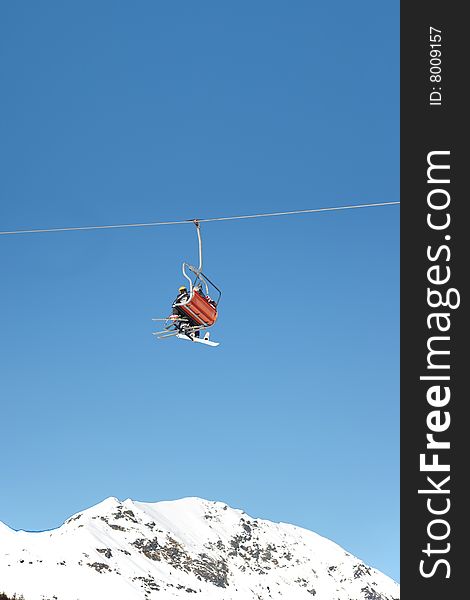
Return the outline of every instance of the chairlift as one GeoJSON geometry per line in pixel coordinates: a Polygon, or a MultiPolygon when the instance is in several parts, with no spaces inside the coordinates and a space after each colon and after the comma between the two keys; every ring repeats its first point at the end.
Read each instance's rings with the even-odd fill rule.
{"type": "Polygon", "coordinates": [[[218,307],[222,292],[202,270],[203,262],[201,229],[199,220],[193,220],[196,227],[198,242],[199,263],[197,267],[186,262],[182,263],[182,274],[189,284],[187,297],[178,302],[174,302],[172,306],[177,314],[173,314],[165,319],[153,319],[165,321],[164,331],[153,332],[160,339],[175,336],[179,338],[214,346],[218,345],[218,342],[214,342],[209,339],[208,328],[214,325],[218,317],[218,307]],[[202,337],[201,332],[205,332],[202,337]]]}

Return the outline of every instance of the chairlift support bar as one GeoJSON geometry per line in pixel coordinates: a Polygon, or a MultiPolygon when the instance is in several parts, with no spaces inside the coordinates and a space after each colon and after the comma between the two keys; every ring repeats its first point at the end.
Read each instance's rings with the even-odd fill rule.
{"type": "Polygon", "coordinates": [[[202,273],[203,260],[202,245],[202,237],[199,219],[195,219],[191,221],[195,224],[198,238],[198,244],[199,264],[197,268],[189,263],[183,262],[182,267],[183,276],[188,280],[190,293],[191,295],[193,288],[193,282],[186,271],[187,267],[196,277],[196,281],[199,279],[205,286],[207,295],[209,293],[208,284],[209,284],[217,291],[218,295],[216,306],[219,303],[221,295],[221,291],[207,276],[202,273]]]}
{"type": "Polygon", "coordinates": [[[196,275],[196,278],[199,278],[202,272],[203,257],[202,256],[202,238],[200,229],[200,225],[199,220],[195,219],[191,221],[196,225],[198,240],[199,264],[197,268],[189,263],[183,262],[182,269],[183,275],[188,281],[190,285],[190,293],[192,293],[193,283],[190,277],[186,272],[186,267],[196,275]]]}
{"type": "Polygon", "coordinates": [[[196,227],[198,239],[199,261],[199,265],[197,269],[197,274],[199,275],[202,271],[203,258],[202,255],[202,240],[200,228],[200,224],[198,220],[194,218],[194,223],[196,227]]]}

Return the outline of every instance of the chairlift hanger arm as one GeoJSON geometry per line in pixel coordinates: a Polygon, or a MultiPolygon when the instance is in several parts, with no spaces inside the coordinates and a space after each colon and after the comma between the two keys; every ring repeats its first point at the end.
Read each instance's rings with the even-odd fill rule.
{"type": "Polygon", "coordinates": [[[203,260],[202,255],[202,239],[199,220],[195,219],[193,221],[196,227],[198,239],[199,261],[199,265],[197,269],[199,275],[202,271],[203,260]]]}

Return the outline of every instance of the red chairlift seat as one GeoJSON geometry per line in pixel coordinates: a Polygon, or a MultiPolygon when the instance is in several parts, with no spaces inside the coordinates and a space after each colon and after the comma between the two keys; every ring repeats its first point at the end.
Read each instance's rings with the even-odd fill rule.
{"type": "Polygon", "coordinates": [[[178,306],[184,313],[198,325],[205,327],[210,327],[216,322],[218,314],[217,307],[214,302],[207,297],[197,291],[193,288],[189,298],[186,302],[180,303],[178,306]]]}

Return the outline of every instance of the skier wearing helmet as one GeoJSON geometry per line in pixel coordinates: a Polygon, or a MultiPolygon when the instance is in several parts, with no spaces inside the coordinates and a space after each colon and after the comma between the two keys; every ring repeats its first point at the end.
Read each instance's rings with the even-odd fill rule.
{"type": "MultiPolygon", "coordinates": [[[[191,319],[181,308],[181,307],[177,305],[183,303],[189,300],[190,295],[186,287],[184,285],[179,287],[177,296],[174,301],[172,305],[172,314],[176,317],[183,318],[186,320],[181,321],[174,318],[175,325],[182,333],[186,333],[185,330],[189,327],[197,326],[197,322],[191,319]]],[[[199,338],[199,331],[195,331],[192,335],[199,338]]]]}

